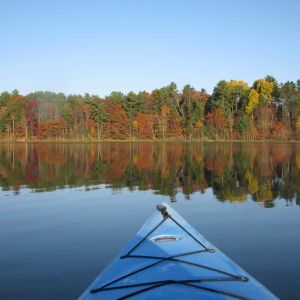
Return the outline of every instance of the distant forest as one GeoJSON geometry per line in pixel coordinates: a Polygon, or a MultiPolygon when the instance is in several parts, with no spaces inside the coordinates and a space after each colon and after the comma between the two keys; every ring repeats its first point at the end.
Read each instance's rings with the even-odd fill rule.
{"type": "Polygon", "coordinates": [[[64,140],[68,139],[99,140],[199,140],[293,140],[300,139],[300,78],[297,82],[289,81],[280,84],[273,76],[267,76],[263,79],[257,79],[251,87],[244,81],[235,80],[227,81],[223,80],[218,82],[211,95],[204,89],[198,90],[189,85],[185,85],[182,91],[178,91],[176,84],[172,82],[167,86],[148,92],[130,93],[114,92],[104,98],[91,94],[79,95],[66,95],[62,93],[44,92],[40,91],[21,96],[17,89],[12,92],[3,92],[0,96],[0,138],[7,140],[64,140]]]}

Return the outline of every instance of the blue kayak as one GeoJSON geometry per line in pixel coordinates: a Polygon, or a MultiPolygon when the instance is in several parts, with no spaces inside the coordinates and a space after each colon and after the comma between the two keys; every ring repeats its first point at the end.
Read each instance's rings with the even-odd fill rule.
{"type": "Polygon", "coordinates": [[[171,207],[165,204],[158,205],[156,210],[118,256],[96,279],[87,289],[79,299],[84,300],[109,299],[231,299],[278,299],[277,297],[209,242],[190,225],[171,207]]]}

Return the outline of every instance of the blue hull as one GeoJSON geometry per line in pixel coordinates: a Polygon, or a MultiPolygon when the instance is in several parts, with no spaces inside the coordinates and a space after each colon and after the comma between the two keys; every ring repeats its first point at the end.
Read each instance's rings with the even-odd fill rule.
{"type": "Polygon", "coordinates": [[[190,225],[174,210],[166,204],[158,206],[158,210],[154,212],[142,227],[114,261],[110,264],[88,288],[79,299],[84,300],[109,299],[231,299],[279,299],[255,279],[211,244],[190,225]]]}

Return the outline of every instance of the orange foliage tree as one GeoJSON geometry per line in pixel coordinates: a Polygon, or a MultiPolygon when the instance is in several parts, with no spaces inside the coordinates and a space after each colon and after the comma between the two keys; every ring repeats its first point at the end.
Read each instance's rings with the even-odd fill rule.
{"type": "Polygon", "coordinates": [[[135,119],[136,123],[137,130],[137,134],[138,138],[145,139],[152,139],[154,138],[153,125],[153,116],[150,114],[141,113],[137,113],[137,115],[135,119]]]}
{"type": "Polygon", "coordinates": [[[107,137],[109,137],[117,139],[125,139],[129,137],[129,120],[127,116],[125,111],[121,105],[122,104],[113,104],[110,102],[106,104],[106,109],[109,121],[104,124],[104,132],[107,137]]]}
{"type": "Polygon", "coordinates": [[[37,137],[43,139],[49,137],[58,137],[59,133],[60,123],[59,125],[59,120],[47,120],[49,121],[41,122],[39,125],[37,131],[37,137]]]}
{"type": "Polygon", "coordinates": [[[168,121],[168,123],[166,135],[167,138],[181,138],[182,136],[182,130],[183,132],[181,125],[181,118],[177,115],[173,113],[174,114],[170,114],[168,121]]]}
{"type": "Polygon", "coordinates": [[[221,108],[217,108],[207,115],[206,120],[208,126],[211,127],[212,131],[213,131],[214,135],[221,135],[224,139],[224,136],[225,130],[228,125],[228,121],[225,115],[223,110],[221,108]]]}

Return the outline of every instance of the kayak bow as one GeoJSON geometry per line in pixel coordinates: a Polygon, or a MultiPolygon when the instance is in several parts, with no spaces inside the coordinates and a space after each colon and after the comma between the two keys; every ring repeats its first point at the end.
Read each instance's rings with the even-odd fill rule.
{"type": "Polygon", "coordinates": [[[190,225],[173,209],[165,203],[157,206],[157,210],[149,218],[144,225],[118,256],[96,279],[88,288],[79,299],[82,300],[115,299],[196,299],[279,299],[250,275],[211,244],[190,225]]]}

